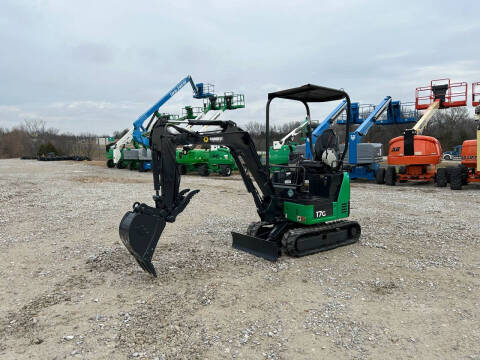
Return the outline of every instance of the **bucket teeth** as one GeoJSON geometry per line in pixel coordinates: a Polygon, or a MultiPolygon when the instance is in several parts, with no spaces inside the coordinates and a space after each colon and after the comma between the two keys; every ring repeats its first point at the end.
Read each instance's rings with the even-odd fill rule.
{"type": "Polygon", "coordinates": [[[151,261],[144,260],[140,260],[136,258],[136,260],[137,262],[144,271],[149,273],[155,277],[157,277],[157,274],[155,269],[151,261]]]}

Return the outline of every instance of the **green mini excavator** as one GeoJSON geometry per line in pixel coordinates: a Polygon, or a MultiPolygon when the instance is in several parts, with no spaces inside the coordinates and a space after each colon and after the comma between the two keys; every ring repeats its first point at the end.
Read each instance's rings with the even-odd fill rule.
{"type": "Polygon", "coordinates": [[[270,171],[269,155],[267,150],[265,165],[262,164],[250,135],[231,121],[215,121],[189,120],[189,127],[182,127],[165,119],[158,119],[151,130],[150,139],[153,165],[152,169],[155,194],[153,198],[155,206],[137,203],[122,218],[119,229],[121,240],[142,268],[156,277],[156,272],[151,260],[158,241],[167,223],[175,221],[177,216],[184,210],[192,198],[200,190],[180,189],[180,175],[175,159],[176,147],[187,144],[207,144],[228,146],[248,191],[252,194],[261,221],[249,224],[246,234],[232,232],[234,248],[274,261],[283,253],[292,256],[301,256],[331,249],[356,242],[360,238],[361,228],[357,222],[344,220],[350,215],[350,183],[348,173],[343,171],[343,159],[348,149],[350,114],[350,98],[345,91],[307,84],[303,86],[268,94],[266,110],[266,149],[270,146],[269,118],[270,104],[276,98],[298,101],[304,104],[309,122],[310,114],[309,103],[341,100],[345,99],[347,103],[347,124],[344,150],[340,154],[338,138],[332,129],[325,131],[310,151],[314,155],[312,161],[299,158],[295,162],[284,166],[276,166],[274,171],[270,171]],[[209,124],[208,131],[201,131],[209,124]]]}

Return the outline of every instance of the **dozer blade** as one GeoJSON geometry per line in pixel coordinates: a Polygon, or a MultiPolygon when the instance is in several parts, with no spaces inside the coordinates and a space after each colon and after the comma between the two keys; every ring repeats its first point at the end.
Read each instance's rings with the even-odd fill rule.
{"type": "Polygon", "coordinates": [[[158,241],[166,224],[165,220],[160,217],[142,213],[129,211],[125,214],[120,223],[119,230],[120,237],[123,243],[136,260],[143,270],[151,274],[156,277],[157,275],[151,260],[158,241]]]}
{"type": "Polygon", "coordinates": [[[236,249],[247,252],[270,261],[276,261],[280,257],[281,253],[281,249],[277,243],[252,236],[247,235],[234,232],[231,232],[233,238],[232,245],[236,249]]]}

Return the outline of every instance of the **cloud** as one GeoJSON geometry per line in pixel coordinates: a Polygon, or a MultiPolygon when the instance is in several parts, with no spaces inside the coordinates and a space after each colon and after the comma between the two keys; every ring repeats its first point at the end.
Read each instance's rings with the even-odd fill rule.
{"type": "MultiPolygon", "coordinates": [[[[174,2],[137,2],[134,7],[130,1],[107,0],[103,1],[86,0],[80,2],[8,0],[0,2],[0,41],[4,50],[0,60],[0,126],[12,126],[23,121],[24,117],[39,117],[64,131],[112,132],[130,126],[134,120],[186,75],[191,74],[196,82],[213,82],[219,95],[228,90],[246,94],[247,109],[232,112],[225,116],[242,124],[252,120],[264,121],[267,92],[310,83],[346,89],[354,102],[377,103],[387,95],[403,101],[413,101],[415,87],[425,85],[433,78],[449,77],[456,81],[480,81],[480,49],[473,44],[480,31],[477,15],[480,11],[480,2],[471,2],[467,8],[445,0],[423,2],[406,0],[400,6],[392,7],[379,0],[365,1],[328,1],[306,0],[283,2],[273,0],[234,2],[215,0],[196,2],[179,0],[174,2]]],[[[304,117],[301,106],[279,102],[272,109],[272,120],[281,122],[304,117]]],[[[187,86],[163,107],[162,111],[180,113],[183,105],[196,104],[187,86]]],[[[319,118],[327,114],[334,105],[313,107],[313,117],[319,118]]]]}
{"type": "Polygon", "coordinates": [[[88,43],[82,43],[77,45],[72,48],[71,53],[72,58],[77,61],[78,60],[95,63],[96,64],[107,64],[112,62],[114,58],[114,52],[112,48],[108,46],[103,44],[87,42],[88,43]]]}

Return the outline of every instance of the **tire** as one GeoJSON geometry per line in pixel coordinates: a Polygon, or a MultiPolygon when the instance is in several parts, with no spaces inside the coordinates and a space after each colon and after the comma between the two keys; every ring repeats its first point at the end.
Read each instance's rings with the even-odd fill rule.
{"type": "Polygon", "coordinates": [[[229,177],[231,175],[232,171],[232,169],[227,165],[223,165],[225,166],[221,166],[221,172],[220,172],[222,176],[229,177]]]}
{"type": "Polygon", "coordinates": [[[447,183],[450,183],[450,177],[451,169],[454,167],[452,166],[448,166],[445,168],[446,170],[447,183]]]}
{"type": "Polygon", "coordinates": [[[200,176],[208,176],[209,174],[209,170],[207,165],[205,164],[203,164],[198,167],[198,172],[200,176]]]}
{"type": "Polygon", "coordinates": [[[186,168],[185,165],[181,164],[177,166],[178,172],[179,170],[180,175],[185,175],[187,171],[186,172],[186,168]]]}
{"type": "Polygon", "coordinates": [[[396,172],[396,168],[392,166],[389,166],[386,171],[385,176],[385,183],[390,186],[394,186],[396,184],[397,176],[396,172]]]}
{"type": "Polygon", "coordinates": [[[120,169],[124,169],[126,167],[123,161],[122,160],[117,163],[117,168],[120,169]]]}
{"type": "Polygon", "coordinates": [[[144,165],[144,161],[139,161],[138,166],[138,171],[141,172],[145,172],[144,165]]]}
{"type": "Polygon", "coordinates": [[[453,167],[450,172],[450,189],[453,190],[461,190],[462,188],[462,168],[460,167],[453,167]]]}
{"type": "Polygon", "coordinates": [[[447,179],[447,172],[446,168],[438,168],[436,174],[436,186],[439,187],[446,187],[447,185],[448,180],[447,179]]]}
{"type": "Polygon", "coordinates": [[[137,170],[135,168],[136,166],[134,165],[136,165],[134,161],[131,161],[128,165],[128,169],[131,171],[137,170]]]}
{"type": "Polygon", "coordinates": [[[113,159],[108,159],[110,160],[107,160],[106,164],[108,168],[114,168],[115,166],[114,161],[113,163],[113,159]]]}
{"type": "Polygon", "coordinates": [[[443,159],[446,160],[452,160],[452,159],[451,155],[447,154],[448,155],[444,155],[443,159]]]}
{"type": "Polygon", "coordinates": [[[462,185],[466,185],[468,184],[469,170],[465,165],[460,165],[460,167],[462,170],[462,185]]]}
{"type": "Polygon", "coordinates": [[[379,168],[376,173],[375,176],[376,185],[377,184],[385,184],[385,168],[379,168]]]}

